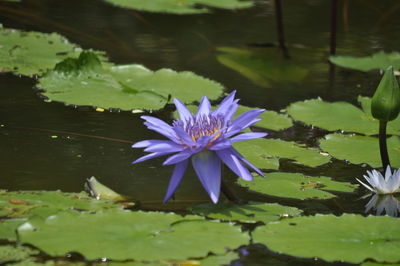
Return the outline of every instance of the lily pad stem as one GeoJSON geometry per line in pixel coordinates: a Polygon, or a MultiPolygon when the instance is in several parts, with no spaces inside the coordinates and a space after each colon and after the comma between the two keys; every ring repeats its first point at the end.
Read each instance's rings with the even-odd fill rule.
{"type": "Polygon", "coordinates": [[[379,142],[380,152],[382,164],[384,171],[385,171],[388,165],[390,165],[389,157],[388,154],[386,138],[387,138],[386,133],[386,131],[387,121],[380,120],[379,125],[379,142]]]}

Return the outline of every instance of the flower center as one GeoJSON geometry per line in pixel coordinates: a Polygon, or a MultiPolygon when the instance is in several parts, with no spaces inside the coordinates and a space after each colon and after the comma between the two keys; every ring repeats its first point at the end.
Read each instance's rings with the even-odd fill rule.
{"type": "Polygon", "coordinates": [[[178,126],[183,128],[189,135],[193,141],[197,141],[200,137],[207,136],[211,136],[215,135],[212,140],[213,141],[217,139],[223,132],[226,127],[226,121],[222,115],[205,115],[198,117],[193,117],[192,119],[188,120],[184,123],[181,121],[175,121],[172,126],[178,126]]]}

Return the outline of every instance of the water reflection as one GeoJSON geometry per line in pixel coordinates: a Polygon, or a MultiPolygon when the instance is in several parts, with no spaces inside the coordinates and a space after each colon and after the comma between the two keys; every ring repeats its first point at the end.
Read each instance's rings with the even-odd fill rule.
{"type": "MultiPolygon", "coordinates": [[[[388,215],[392,217],[398,217],[400,212],[400,201],[399,197],[396,197],[392,194],[387,195],[383,195],[373,194],[373,195],[369,201],[365,206],[365,213],[373,212],[375,211],[376,215],[384,215],[384,214],[388,215]]],[[[368,194],[367,197],[369,196],[368,194]]]]}

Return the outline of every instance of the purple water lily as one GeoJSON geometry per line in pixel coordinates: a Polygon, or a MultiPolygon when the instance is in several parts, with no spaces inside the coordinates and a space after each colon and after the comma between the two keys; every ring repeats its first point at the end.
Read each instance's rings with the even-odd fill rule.
{"type": "Polygon", "coordinates": [[[253,178],[246,166],[251,168],[263,177],[263,173],[247,160],[237,151],[232,147],[232,143],[266,136],[266,133],[257,133],[253,132],[237,134],[260,120],[257,116],[264,112],[264,109],[256,109],[245,112],[232,121],[231,120],[238,106],[238,99],[234,99],[235,91],[228,95],[216,110],[212,111],[210,102],[207,97],[203,97],[196,114],[192,115],[185,105],[175,97],[174,102],[181,119],[173,122],[172,126],[159,119],[148,116],[142,116],[148,129],[158,132],[170,140],[145,140],[134,144],[132,148],[141,148],[150,153],[136,160],[133,164],[168,154],[175,153],[164,161],[163,165],[169,165],[176,164],[164,199],[164,203],[168,201],[180,183],[190,160],[201,183],[213,202],[217,203],[219,196],[221,184],[221,162],[225,163],[233,172],[243,179],[249,181],[253,178]]]}

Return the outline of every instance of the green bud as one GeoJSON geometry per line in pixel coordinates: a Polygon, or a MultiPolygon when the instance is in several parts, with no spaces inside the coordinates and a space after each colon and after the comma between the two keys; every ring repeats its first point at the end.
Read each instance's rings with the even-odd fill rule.
{"type": "Polygon", "coordinates": [[[400,109],[400,91],[398,83],[396,78],[394,74],[393,68],[391,65],[385,72],[372,99],[371,110],[373,117],[382,121],[389,121],[394,120],[398,116],[400,109]]]}

